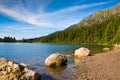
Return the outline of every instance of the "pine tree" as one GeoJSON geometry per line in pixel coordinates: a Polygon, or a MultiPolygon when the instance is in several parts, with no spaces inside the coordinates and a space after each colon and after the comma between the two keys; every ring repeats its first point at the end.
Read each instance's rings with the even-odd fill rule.
{"type": "Polygon", "coordinates": [[[114,43],[119,43],[120,45],[120,26],[119,24],[118,29],[115,36],[113,40],[114,43]]]}

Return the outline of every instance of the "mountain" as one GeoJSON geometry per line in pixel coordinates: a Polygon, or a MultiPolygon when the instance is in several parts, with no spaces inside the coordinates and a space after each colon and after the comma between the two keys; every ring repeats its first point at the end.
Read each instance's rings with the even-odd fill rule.
{"type": "Polygon", "coordinates": [[[62,31],[58,31],[48,35],[41,37],[37,38],[29,39],[29,42],[34,42],[51,43],[100,43],[104,44],[102,43],[109,44],[120,43],[119,40],[120,42],[120,3],[111,8],[104,10],[98,11],[89,16],[78,23],[73,25],[72,25],[66,29],[62,31]]]}
{"type": "Polygon", "coordinates": [[[120,3],[117,4],[117,5],[113,7],[106,10],[102,10],[94,12],[94,13],[81,21],[76,25],[82,26],[85,26],[94,24],[98,24],[102,22],[103,20],[108,18],[112,15],[119,13],[120,13],[120,3]]]}

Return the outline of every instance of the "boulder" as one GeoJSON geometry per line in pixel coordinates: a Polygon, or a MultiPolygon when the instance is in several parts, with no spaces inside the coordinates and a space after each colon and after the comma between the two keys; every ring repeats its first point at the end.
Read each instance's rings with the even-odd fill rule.
{"type": "Polygon", "coordinates": [[[86,48],[82,47],[83,48],[78,48],[80,49],[75,50],[75,55],[74,53],[75,57],[89,56],[88,55],[90,54],[90,50],[86,48]]]}
{"type": "Polygon", "coordinates": [[[109,51],[111,49],[109,48],[103,48],[104,51],[109,51]]]}
{"type": "Polygon", "coordinates": [[[4,58],[0,58],[0,80],[40,80],[41,78],[40,74],[37,73],[33,71],[28,68],[26,68],[28,67],[24,65],[24,66],[15,62],[16,61],[12,61],[4,58]]]}
{"type": "Polygon", "coordinates": [[[45,59],[45,65],[49,67],[63,66],[66,65],[67,61],[67,57],[65,55],[57,53],[53,53],[55,54],[51,54],[50,56],[45,59]]]}
{"type": "Polygon", "coordinates": [[[120,49],[120,45],[116,44],[115,43],[114,49],[120,49]]]}

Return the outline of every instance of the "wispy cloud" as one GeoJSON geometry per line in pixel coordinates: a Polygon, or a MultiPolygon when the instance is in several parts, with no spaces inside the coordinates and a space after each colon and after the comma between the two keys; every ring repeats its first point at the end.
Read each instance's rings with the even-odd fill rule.
{"type": "MultiPolygon", "coordinates": [[[[4,1],[4,6],[1,2],[0,5],[0,12],[13,18],[16,20],[28,23],[29,24],[30,24],[41,27],[67,27],[72,24],[78,22],[80,19],[80,15],[79,17],[77,16],[71,16],[73,11],[76,15],[75,11],[87,8],[94,7],[106,4],[113,2],[113,1],[102,2],[98,3],[89,4],[74,6],[70,7],[55,11],[56,12],[46,13],[44,10],[44,9],[46,5],[38,6],[41,4],[37,4],[41,2],[37,2],[33,4],[36,5],[35,10],[36,8],[40,10],[36,10],[34,13],[34,8],[32,6],[33,10],[33,11],[32,11],[28,9],[32,7],[30,6],[26,6],[22,4],[24,3],[20,2],[19,3],[21,4],[15,4],[11,7],[8,6],[10,0],[9,1],[5,3],[4,1]]],[[[28,1],[30,5],[31,4],[33,3],[28,1]]],[[[15,1],[19,1],[21,0],[17,0],[15,1]]]]}
{"type": "Polygon", "coordinates": [[[110,1],[106,2],[103,2],[90,4],[87,4],[79,6],[74,6],[70,7],[60,10],[59,10],[55,12],[44,14],[47,15],[52,15],[64,13],[73,11],[87,8],[98,6],[106,4],[113,2],[114,1],[110,1]]]}
{"type": "Polygon", "coordinates": [[[0,38],[2,38],[6,36],[16,37],[16,39],[28,38],[39,37],[45,35],[49,34],[47,33],[51,33],[57,30],[53,28],[41,28],[30,25],[25,24],[23,25],[19,25],[15,24],[17,25],[13,24],[15,25],[0,25],[0,38]]]}

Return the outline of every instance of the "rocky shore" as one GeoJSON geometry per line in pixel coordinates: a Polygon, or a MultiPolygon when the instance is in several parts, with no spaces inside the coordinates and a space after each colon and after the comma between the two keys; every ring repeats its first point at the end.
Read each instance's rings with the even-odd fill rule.
{"type": "Polygon", "coordinates": [[[26,65],[22,63],[23,64],[19,64],[14,61],[9,60],[4,58],[0,58],[0,80],[40,80],[41,78],[40,74],[36,73],[36,72],[29,69],[26,65]]]}
{"type": "MultiPolygon", "coordinates": [[[[79,58],[76,58],[74,59],[75,63],[68,65],[66,66],[68,67],[59,73],[57,73],[55,72],[57,70],[53,69],[52,70],[56,70],[55,71],[52,71],[50,69],[50,72],[53,72],[52,74],[48,74],[50,73],[48,72],[47,76],[43,75],[45,76],[41,79],[44,80],[120,80],[120,57],[119,59],[120,55],[120,49],[114,49],[114,50],[103,53],[96,54],[91,56],[87,56],[79,58]],[[49,75],[50,76],[52,77],[50,79],[49,75]]],[[[39,71],[38,69],[37,71],[39,71]]]]}
{"type": "Polygon", "coordinates": [[[97,54],[93,56],[89,56],[81,58],[81,60],[77,63],[73,65],[74,70],[75,68],[75,72],[74,79],[77,80],[120,80],[120,49],[114,49],[114,50],[104,53],[97,54]]]}

